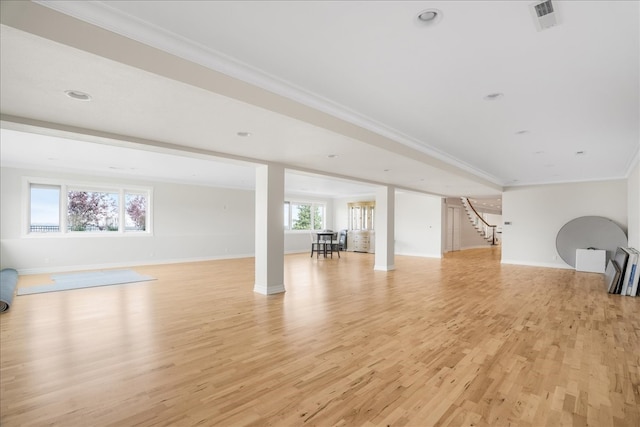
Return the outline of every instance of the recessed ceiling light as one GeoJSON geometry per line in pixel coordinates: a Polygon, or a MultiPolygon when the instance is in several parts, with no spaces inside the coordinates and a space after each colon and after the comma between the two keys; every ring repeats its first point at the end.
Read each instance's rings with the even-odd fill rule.
{"type": "Polygon", "coordinates": [[[539,155],[544,153],[544,151],[537,151],[533,154],[539,155]]]}
{"type": "Polygon", "coordinates": [[[485,96],[483,99],[489,101],[494,101],[499,99],[503,97],[505,95],[502,93],[497,92],[495,93],[491,93],[485,96]]]}
{"type": "Polygon", "coordinates": [[[331,158],[336,158],[339,156],[336,154],[330,154],[326,157],[331,158]]]}
{"type": "Polygon", "coordinates": [[[432,26],[438,23],[442,18],[442,12],[437,9],[431,8],[425,10],[421,12],[417,15],[417,19],[422,23],[429,26],[432,26]]]}
{"type": "Polygon", "coordinates": [[[586,151],[578,151],[576,152],[575,153],[576,156],[581,156],[586,154],[586,151]]]}
{"type": "Polygon", "coordinates": [[[530,131],[528,130],[520,130],[514,133],[517,135],[522,135],[530,133],[530,131]]]}
{"type": "Polygon", "coordinates": [[[391,169],[385,169],[382,171],[387,172],[391,171],[389,170],[391,169]]]}
{"type": "Polygon", "coordinates": [[[237,136],[243,137],[247,137],[251,136],[251,133],[249,132],[243,131],[239,131],[241,132],[237,132],[237,136]]]}
{"type": "Polygon", "coordinates": [[[69,97],[75,100],[84,101],[89,101],[92,99],[90,95],[84,92],[79,91],[75,90],[66,90],[64,93],[69,97]]]}

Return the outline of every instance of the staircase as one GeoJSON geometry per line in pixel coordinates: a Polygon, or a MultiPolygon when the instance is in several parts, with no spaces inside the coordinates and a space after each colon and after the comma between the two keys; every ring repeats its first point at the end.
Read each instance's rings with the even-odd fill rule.
{"type": "Polygon", "coordinates": [[[492,245],[497,245],[496,230],[496,225],[488,224],[476,210],[471,203],[467,197],[461,197],[462,204],[467,214],[468,219],[483,239],[492,245]]]}

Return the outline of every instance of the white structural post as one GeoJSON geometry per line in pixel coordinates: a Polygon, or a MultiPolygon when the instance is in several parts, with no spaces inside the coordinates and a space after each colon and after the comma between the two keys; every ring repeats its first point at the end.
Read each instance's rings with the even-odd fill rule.
{"type": "Polygon", "coordinates": [[[256,170],[256,180],[255,203],[256,207],[255,224],[255,282],[254,291],[266,295],[285,292],[284,279],[284,167],[277,165],[259,166],[256,170]]]}
{"type": "Polygon", "coordinates": [[[395,187],[390,186],[379,187],[376,191],[375,220],[375,261],[374,270],[387,271],[395,270],[394,226],[395,216],[395,187]]]}

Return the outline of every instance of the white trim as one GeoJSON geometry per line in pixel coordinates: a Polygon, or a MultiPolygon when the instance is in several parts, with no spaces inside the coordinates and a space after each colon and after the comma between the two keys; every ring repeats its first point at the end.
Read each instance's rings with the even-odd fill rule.
{"type": "Polygon", "coordinates": [[[200,257],[167,259],[150,261],[146,260],[133,261],[120,263],[112,263],[68,266],[45,268],[19,269],[17,270],[20,275],[44,274],[90,270],[112,269],[116,268],[133,267],[155,265],[197,262],[221,260],[247,258],[253,258],[256,254],[246,254],[200,257]]]}
{"type": "Polygon", "coordinates": [[[574,268],[568,265],[564,265],[549,263],[542,263],[525,261],[513,260],[506,260],[501,260],[501,264],[528,266],[536,267],[551,268],[563,269],[574,270],[574,268]]]}
{"type": "MultiPolygon", "coordinates": [[[[300,254],[307,253],[305,254],[310,254],[312,250],[308,249],[303,250],[299,249],[295,249],[293,250],[285,250],[284,254],[287,255],[300,254]]],[[[341,252],[343,252],[342,250],[341,252]]]]}
{"type": "Polygon", "coordinates": [[[374,271],[391,271],[395,270],[395,265],[385,266],[381,266],[375,265],[374,267],[374,271]]]}
{"type": "MultiPolygon", "coordinates": [[[[317,232],[327,228],[328,218],[328,214],[327,201],[303,201],[292,199],[284,201],[284,205],[288,205],[288,225],[283,225],[284,227],[285,234],[291,233],[292,234],[299,234],[313,232],[317,232]],[[314,206],[323,206],[323,223],[321,229],[310,228],[310,229],[291,229],[293,217],[292,214],[293,213],[292,206],[293,204],[300,205],[311,205],[311,212],[313,212],[314,206]]],[[[312,213],[310,219],[312,228],[315,225],[312,213]]]]}
{"type": "Polygon", "coordinates": [[[70,179],[26,176],[22,176],[21,227],[20,238],[41,238],[106,237],[153,236],[153,187],[136,185],[120,184],[112,184],[103,182],[87,181],[77,181],[70,179]],[[104,232],[87,232],[69,231],[66,217],[67,205],[67,194],[69,190],[76,191],[104,191],[118,194],[119,204],[119,230],[104,232]],[[59,213],[59,231],[47,233],[30,232],[31,208],[31,185],[37,185],[56,186],[60,188],[59,213]],[[126,231],[126,203],[125,194],[143,194],[147,199],[147,208],[145,231],[126,231]]]}
{"type": "Polygon", "coordinates": [[[396,252],[395,255],[400,256],[410,256],[415,257],[428,258],[441,259],[443,255],[439,254],[427,254],[423,253],[407,252],[396,252]]]}
{"type": "Polygon", "coordinates": [[[510,183],[506,183],[503,189],[503,192],[511,188],[520,187],[536,187],[550,185],[559,185],[581,183],[597,182],[616,181],[624,180],[629,176],[619,175],[621,176],[608,177],[570,180],[560,181],[538,182],[528,182],[510,183]]]}
{"type": "MultiPolygon", "coordinates": [[[[21,235],[20,237],[26,239],[72,239],[77,238],[81,239],[90,238],[127,238],[131,237],[136,238],[149,237],[155,237],[150,233],[146,231],[129,231],[125,232],[115,231],[104,231],[100,232],[84,231],[70,231],[64,232],[60,231],[56,232],[31,232],[27,231],[25,235],[21,235]]],[[[27,224],[27,230],[29,227],[27,224]]]]}
{"type": "Polygon", "coordinates": [[[631,158],[626,169],[625,178],[629,178],[631,174],[634,169],[640,162],[640,147],[638,147],[635,152],[635,153],[631,158]]]}
{"type": "Polygon", "coordinates": [[[284,284],[272,285],[267,286],[265,285],[261,285],[255,284],[254,287],[254,292],[264,295],[270,295],[282,293],[286,292],[284,284]]]}

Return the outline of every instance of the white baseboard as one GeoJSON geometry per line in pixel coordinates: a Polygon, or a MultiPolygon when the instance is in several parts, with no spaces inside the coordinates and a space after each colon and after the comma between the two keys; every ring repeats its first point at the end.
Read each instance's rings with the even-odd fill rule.
{"type": "Polygon", "coordinates": [[[422,257],[425,258],[435,258],[439,259],[442,258],[442,254],[427,254],[423,253],[405,252],[396,252],[395,255],[402,256],[422,257]]]}
{"type": "Polygon", "coordinates": [[[246,258],[252,258],[256,254],[249,254],[227,255],[203,257],[187,258],[165,259],[161,260],[157,259],[152,261],[148,260],[143,260],[118,263],[93,264],[85,265],[66,266],[24,269],[17,269],[19,275],[47,274],[54,273],[68,272],[88,270],[95,270],[121,268],[126,268],[138,266],[153,265],[181,263],[197,262],[218,260],[246,258]]]}
{"type": "Polygon", "coordinates": [[[375,265],[374,267],[374,271],[391,271],[395,270],[395,265],[387,266],[379,266],[375,265]]]}
{"type": "Polygon", "coordinates": [[[524,261],[504,259],[500,261],[502,264],[517,265],[525,266],[542,267],[547,268],[566,269],[573,270],[574,268],[566,264],[562,265],[563,264],[549,263],[544,263],[524,261]]]}
{"type": "Polygon", "coordinates": [[[312,250],[308,249],[302,250],[298,249],[296,250],[285,250],[284,254],[286,255],[293,254],[307,253],[310,254],[312,250]]]}
{"type": "Polygon", "coordinates": [[[271,295],[285,292],[285,288],[284,284],[271,285],[269,286],[261,284],[255,284],[254,287],[254,292],[259,293],[263,295],[271,295]]]}

